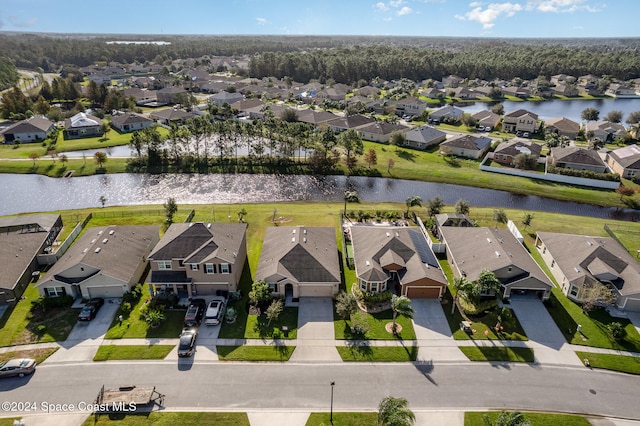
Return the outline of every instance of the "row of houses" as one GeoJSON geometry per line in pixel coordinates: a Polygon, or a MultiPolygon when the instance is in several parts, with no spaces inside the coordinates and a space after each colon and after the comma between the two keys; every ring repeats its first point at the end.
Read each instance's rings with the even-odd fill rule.
{"type": "MultiPolygon", "coordinates": [[[[36,285],[40,293],[49,297],[69,295],[75,298],[120,297],[139,281],[148,283],[150,291],[171,291],[183,297],[207,296],[237,290],[247,260],[246,223],[173,223],[160,239],[157,226],[108,226],[89,228],[48,270],[36,285]]],[[[343,228],[345,244],[351,243],[358,288],[365,292],[391,291],[413,298],[442,298],[448,283],[430,244],[424,228],[416,227],[344,223],[343,228]]],[[[473,281],[485,270],[493,271],[502,284],[500,297],[508,298],[515,294],[529,293],[548,300],[553,284],[511,229],[476,227],[465,215],[445,214],[436,216],[436,234],[443,244],[454,275],[473,281]]],[[[289,298],[331,296],[339,292],[341,272],[335,229],[330,227],[280,226],[267,228],[255,278],[267,282],[273,295],[289,298]]],[[[640,265],[616,240],[609,238],[539,232],[535,244],[563,292],[571,299],[579,302],[590,283],[600,282],[610,286],[617,296],[616,307],[640,312],[640,265]]],[[[41,255],[49,253],[62,226],[60,215],[34,215],[0,220],[0,253],[4,263],[11,266],[0,278],[0,303],[15,303],[38,270],[41,255]]]]}

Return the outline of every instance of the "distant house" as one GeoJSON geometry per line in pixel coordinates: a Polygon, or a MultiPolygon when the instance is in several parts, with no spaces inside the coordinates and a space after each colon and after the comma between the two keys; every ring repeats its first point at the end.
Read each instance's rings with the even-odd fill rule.
{"type": "Polygon", "coordinates": [[[170,105],[176,103],[176,96],[187,93],[186,89],[176,86],[166,87],[161,89],[156,92],[157,103],[161,105],[170,105]]]}
{"type": "Polygon", "coordinates": [[[428,125],[424,125],[417,128],[412,129],[405,134],[405,146],[420,149],[425,149],[431,146],[437,145],[446,140],[446,133],[428,125]]]}
{"type": "Polygon", "coordinates": [[[610,142],[625,135],[626,131],[625,127],[621,124],[608,121],[600,121],[596,122],[587,122],[585,126],[585,134],[589,140],[597,138],[605,142],[610,142]]]}
{"type": "Polygon", "coordinates": [[[445,293],[447,281],[434,254],[431,250],[424,236],[418,228],[396,227],[362,226],[355,225],[349,228],[353,249],[358,288],[364,292],[381,292],[389,290],[411,298],[441,298],[445,293]]]}
{"type": "Polygon", "coordinates": [[[462,117],[464,112],[462,109],[455,107],[451,105],[447,105],[434,111],[429,114],[429,122],[440,123],[442,122],[447,123],[455,123],[459,121],[462,117]]]}
{"type": "Polygon", "coordinates": [[[131,97],[135,98],[137,105],[144,105],[153,102],[157,102],[156,92],[152,90],[143,90],[139,88],[133,87],[131,88],[126,88],[121,90],[122,95],[127,98],[131,97]]]}
{"type": "Polygon", "coordinates": [[[567,84],[571,84],[575,82],[576,78],[573,76],[568,75],[564,74],[559,74],[551,76],[550,81],[551,84],[556,85],[567,84]]]}
{"type": "Polygon", "coordinates": [[[615,304],[618,309],[639,312],[640,308],[640,264],[625,248],[612,238],[543,232],[537,232],[535,246],[566,296],[571,299],[580,302],[584,300],[585,288],[591,284],[602,283],[612,290],[616,296],[615,304]]]}
{"type": "Polygon", "coordinates": [[[640,177],[640,146],[635,144],[607,152],[606,161],[608,165],[614,173],[618,173],[622,178],[631,179],[640,177]]]}
{"type": "Polygon", "coordinates": [[[214,104],[219,107],[221,107],[225,104],[231,105],[236,102],[241,101],[245,97],[240,93],[236,92],[232,93],[224,91],[221,91],[207,98],[207,101],[212,104],[214,104]]]}
{"type": "Polygon", "coordinates": [[[446,245],[447,258],[456,277],[464,277],[472,282],[477,280],[483,270],[493,271],[502,284],[499,296],[503,298],[509,298],[515,293],[533,293],[543,300],[549,299],[553,284],[524,247],[508,229],[501,228],[444,226],[440,228],[442,240],[446,245]]]}
{"type": "Polygon", "coordinates": [[[542,146],[534,142],[514,139],[513,140],[500,143],[493,153],[493,161],[510,166],[514,166],[514,160],[517,155],[522,154],[533,155],[539,158],[542,146]]]}
{"type": "Polygon", "coordinates": [[[410,96],[396,101],[396,114],[400,115],[419,116],[423,113],[426,108],[427,104],[426,102],[417,98],[410,96]]]}
{"type": "Polygon", "coordinates": [[[458,87],[454,89],[454,98],[463,99],[476,99],[476,94],[472,91],[465,87],[458,87]]]}
{"type": "Polygon", "coordinates": [[[456,88],[463,80],[464,82],[464,78],[454,75],[448,75],[450,76],[443,77],[442,79],[442,83],[445,87],[452,88],[456,88]]]}
{"type": "Polygon", "coordinates": [[[337,89],[333,87],[329,87],[316,92],[316,96],[317,102],[321,102],[326,100],[333,101],[343,101],[345,98],[347,93],[346,91],[337,89]]]}
{"type": "Polygon", "coordinates": [[[575,140],[580,130],[580,124],[573,121],[564,117],[547,120],[545,123],[546,131],[554,133],[560,136],[565,136],[572,140],[575,140]]]}
{"type": "Polygon", "coordinates": [[[421,91],[420,94],[427,97],[431,99],[441,99],[445,97],[445,93],[442,91],[434,87],[430,88],[428,88],[421,91]]]}
{"type": "Polygon", "coordinates": [[[317,128],[326,126],[329,121],[339,118],[339,117],[331,112],[327,111],[318,111],[309,109],[297,110],[298,116],[298,121],[308,123],[313,125],[317,128]]]}
{"type": "Polygon", "coordinates": [[[612,96],[618,98],[633,97],[637,97],[635,89],[625,86],[627,85],[616,83],[611,83],[605,92],[607,95],[612,96]]]}
{"type": "Polygon", "coordinates": [[[597,151],[574,146],[570,146],[568,147],[557,147],[551,148],[550,154],[548,159],[555,167],[565,168],[575,170],[584,170],[599,173],[604,173],[607,171],[607,167],[597,151]]]}
{"type": "Polygon", "coordinates": [[[75,139],[79,138],[100,136],[103,134],[102,125],[102,120],[92,115],[87,114],[83,112],[81,112],[65,120],[64,139],[75,139]]]}
{"type": "Polygon", "coordinates": [[[147,280],[153,290],[170,289],[175,293],[189,297],[212,295],[224,291],[236,291],[243,269],[247,254],[246,243],[246,224],[220,223],[176,223],[172,224],[162,238],[148,256],[151,271],[147,280]]]}
{"type": "Polygon", "coordinates": [[[38,259],[38,255],[45,253],[54,243],[63,227],[61,216],[56,214],[40,214],[0,218],[0,262],[2,266],[2,272],[0,276],[0,306],[8,304],[14,304],[18,302],[29,284],[33,279],[33,273],[37,275],[41,267],[38,259]]]}
{"type": "Polygon", "coordinates": [[[365,86],[353,91],[359,96],[363,96],[369,98],[375,99],[379,98],[380,94],[380,89],[370,86],[365,86]]]}
{"type": "Polygon", "coordinates": [[[174,124],[184,124],[188,119],[193,118],[197,116],[197,114],[193,112],[188,112],[180,109],[172,108],[167,108],[163,110],[154,111],[150,113],[150,118],[158,123],[167,125],[174,124]]]}
{"type": "Polygon", "coordinates": [[[336,133],[340,133],[352,129],[358,129],[365,126],[375,123],[377,121],[373,118],[360,115],[356,114],[351,116],[343,117],[336,118],[327,122],[327,126],[332,129],[336,133]]]}
{"type": "Polygon", "coordinates": [[[472,118],[476,119],[479,126],[488,127],[491,129],[495,129],[499,125],[501,118],[500,116],[490,111],[486,110],[482,110],[472,115],[472,118]]]}
{"type": "Polygon", "coordinates": [[[558,84],[552,89],[555,94],[564,96],[569,97],[575,97],[579,95],[579,91],[576,85],[570,84],[558,84]]]}
{"type": "Polygon", "coordinates": [[[521,85],[522,86],[507,86],[502,88],[502,90],[503,94],[521,98],[528,98],[531,94],[531,92],[529,88],[525,86],[521,85]]]}
{"type": "Polygon", "coordinates": [[[106,226],[105,227],[89,228],[42,278],[36,286],[41,295],[55,297],[69,295],[75,298],[110,297],[120,297],[143,279],[143,274],[147,266],[146,256],[159,240],[159,226],[106,226]]]}
{"type": "Polygon", "coordinates": [[[391,135],[395,132],[407,132],[410,128],[402,125],[383,122],[376,122],[358,129],[359,134],[363,140],[384,143],[389,142],[391,135]]]}
{"type": "Polygon", "coordinates": [[[36,116],[23,120],[22,120],[11,125],[1,132],[4,138],[4,143],[13,144],[17,142],[22,143],[26,143],[37,142],[45,140],[48,136],[55,128],[54,123],[43,117],[36,116]]]}
{"type": "Polygon", "coordinates": [[[533,133],[537,131],[537,125],[538,115],[523,109],[521,109],[505,114],[502,124],[502,130],[506,132],[516,133],[517,132],[528,132],[533,133]]]}
{"type": "Polygon", "coordinates": [[[123,114],[119,115],[112,116],[111,123],[113,127],[122,133],[126,133],[144,129],[152,126],[154,121],[142,115],[136,113],[128,112],[123,114]]]}
{"type": "Polygon", "coordinates": [[[259,263],[254,280],[264,280],[269,285],[273,295],[293,298],[316,296],[330,297],[338,293],[341,280],[341,274],[338,255],[335,229],[331,227],[269,227],[266,232],[259,263]]]}
{"type": "Polygon", "coordinates": [[[492,139],[484,136],[466,135],[459,135],[443,142],[440,144],[441,150],[445,147],[449,149],[453,155],[466,158],[474,159],[478,159],[487,153],[490,147],[491,147],[492,139]]]}

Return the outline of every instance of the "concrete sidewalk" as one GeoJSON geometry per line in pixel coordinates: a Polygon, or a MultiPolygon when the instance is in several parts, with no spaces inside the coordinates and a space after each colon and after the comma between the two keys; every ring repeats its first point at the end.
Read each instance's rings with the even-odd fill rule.
{"type": "Polygon", "coordinates": [[[298,325],[296,347],[290,359],[293,362],[343,362],[336,348],[334,340],[333,305],[331,297],[302,297],[299,302],[298,319],[298,325]]]}

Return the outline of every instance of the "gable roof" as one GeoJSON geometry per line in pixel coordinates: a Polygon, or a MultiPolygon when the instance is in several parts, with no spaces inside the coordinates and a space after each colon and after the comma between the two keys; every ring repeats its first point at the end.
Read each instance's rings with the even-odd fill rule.
{"type": "Polygon", "coordinates": [[[496,154],[501,154],[506,155],[515,156],[522,153],[525,154],[533,154],[539,156],[542,148],[541,145],[531,141],[527,141],[519,139],[512,139],[512,140],[503,142],[498,145],[494,152],[496,154]]]}
{"type": "Polygon", "coordinates": [[[505,114],[504,118],[518,118],[526,115],[530,115],[531,116],[537,120],[538,119],[538,115],[529,111],[523,109],[519,109],[506,114],[505,114]]]}
{"type": "Polygon", "coordinates": [[[360,128],[359,129],[360,132],[364,132],[382,135],[387,135],[397,131],[404,131],[409,129],[409,127],[397,124],[388,123],[384,122],[376,122],[360,128]]]}
{"type": "Polygon", "coordinates": [[[447,105],[443,107],[438,109],[437,109],[429,114],[429,118],[434,118],[451,117],[456,118],[462,116],[464,112],[462,109],[455,107],[451,105],[447,105]]]}
{"type": "Polygon", "coordinates": [[[492,139],[484,136],[464,135],[460,135],[439,144],[442,146],[454,147],[472,150],[481,151],[491,145],[492,139]]]}
{"type": "Polygon", "coordinates": [[[280,280],[286,278],[293,279],[299,283],[333,283],[340,282],[340,269],[337,249],[335,229],[331,227],[312,227],[298,226],[296,227],[273,227],[267,228],[256,275],[256,279],[273,280],[280,280]]]}
{"type": "Polygon", "coordinates": [[[159,227],[155,226],[112,226],[89,228],[51,268],[41,280],[39,286],[49,280],[54,279],[58,281],[66,282],[60,275],[66,270],[76,265],[80,264],[97,269],[101,274],[125,281],[130,281],[138,267],[143,260],[145,255],[157,239],[159,227]]]}
{"type": "Polygon", "coordinates": [[[38,132],[48,132],[54,125],[54,123],[44,117],[34,116],[27,119],[19,121],[9,126],[5,129],[0,132],[0,133],[5,134],[25,133],[38,132]]]}
{"type": "Polygon", "coordinates": [[[570,146],[568,147],[557,147],[551,148],[551,155],[555,162],[562,162],[578,164],[593,165],[605,167],[605,165],[602,159],[596,151],[575,146],[570,146]]]}
{"type": "Polygon", "coordinates": [[[513,235],[508,229],[501,228],[497,229],[485,227],[441,227],[440,230],[446,242],[447,248],[455,259],[455,263],[462,273],[471,281],[475,281],[483,270],[495,271],[513,265],[529,273],[533,277],[552,288],[552,283],[542,270],[529,254],[525,248],[513,235]]]}
{"type": "Polygon", "coordinates": [[[370,226],[355,225],[350,227],[357,277],[369,281],[383,281],[389,278],[385,270],[401,268],[402,272],[399,276],[401,284],[413,282],[425,277],[446,285],[447,282],[435,256],[429,247],[425,238],[418,228],[370,226]]]}
{"type": "Polygon", "coordinates": [[[500,119],[500,116],[488,110],[482,110],[472,115],[472,117],[479,121],[488,121],[494,124],[498,123],[500,119]]]}
{"type": "Polygon", "coordinates": [[[117,127],[121,127],[127,124],[141,123],[150,122],[154,121],[144,116],[143,115],[131,112],[126,113],[121,115],[112,116],[111,122],[117,127]]]}
{"type": "Polygon", "coordinates": [[[197,117],[194,112],[189,112],[182,110],[174,108],[166,108],[166,109],[155,111],[150,113],[150,117],[153,119],[162,119],[171,121],[172,120],[180,120],[197,117]]]}
{"type": "Polygon", "coordinates": [[[91,127],[100,126],[102,123],[101,119],[89,114],[83,113],[85,112],[80,112],[69,118],[65,120],[65,129],[74,128],[91,127]]]}
{"type": "Polygon", "coordinates": [[[612,238],[543,232],[537,232],[538,237],[544,244],[556,263],[568,280],[575,284],[597,280],[596,275],[605,274],[611,274],[618,277],[613,283],[622,296],[634,293],[640,293],[640,264],[628,252],[625,248],[612,238]]]}
{"type": "Polygon", "coordinates": [[[626,130],[624,126],[619,123],[615,123],[604,120],[606,121],[592,122],[588,122],[585,127],[587,132],[600,130],[613,135],[619,135],[623,134],[626,130]]]}
{"type": "Polygon", "coordinates": [[[433,127],[426,125],[425,125],[415,128],[407,132],[405,135],[406,140],[417,142],[423,142],[428,143],[432,141],[443,137],[444,135],[446,138],[446,133],[439,130],[433,127]]]}
{"type": "Polygon", "coordinates": [[[636,144],[620,148],[610,152],[609,155],[624,168],[635,169],[640,169],[640,146],[636,144]]]}
{"type": "Polygon", "coordinates": [[[376,120],[370,117],[368,117],[361,115],[358,114],[345,117],[341,117],[331,120],[327,122],[329,126],[333,126],[339,128],[352,129],[369,124],[374,123],[376,120]]]}
{"type": "Polygon", "coordinates": [[[207,223],[198,222],[194,223],[173,223],[148,256],[149,260],[164,260],[183,259],[185,263],[204,263],[214,258],[220,259],[233,264],[242,246],[247,225],[243,224],[223,223],[207,223]]]}
{"type": "Polygon", "coordinates": [[[545,121],[546,127],[553,127],[559,130],[569,132],[579,132],[580,128],[580,124],[564,117],[556,118],[545,121]]]}

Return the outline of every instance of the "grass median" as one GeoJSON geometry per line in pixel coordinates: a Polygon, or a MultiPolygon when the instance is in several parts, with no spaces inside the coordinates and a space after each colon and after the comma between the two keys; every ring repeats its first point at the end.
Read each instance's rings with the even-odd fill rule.
{"type": "Polygon", "coordinates": [[[349,346],[338,346],[337,350],[343,361],[360,362],[410,362],[417,360],[418,346],[381,347],[365,345],[351,345],[349,346]]]}
{"type": "Polygon", "coordinates": [[[534,350],[529,348],[514,347],[490,346],[492,347],[478,346],[472,346],[468,347],[458,347],[470,361],[517,362],[534,362],[534,350]]]}
{"type": "Polygon", "coordinates": [[[333,414],[329,413],[311,413],[308,418],[305,426],[324,426],[328,425],[339,426],[369,426],[377,424],[377,413],[373,412],[334,412],[333,414]]]}
{"type": "Polygon", "coordinates": [[[176,345],[103,345],[99,347],[97,352],[93,359],[95,361],[124,360],[151,360],[164,359],[176,345]]]}
{"type": "Polygon", "coordinates": [[[587,352],[581,352],[579,351],[575,354],[584,362],[584,360],[588,360],[589,366],[593,368],[597,368],[621,372],[638,375],[640,375],[640,357],[609,354],[602,354],[587,352]]]}
{"type": "Polygon", "coordinates": [[[295,346],[277,346],[273,345],[267,346],[256,346],[247,345],[243,346],[217,346],[217,352],[219,360],[226,361],[277,361],[284,362],[289,360],[295,349],[295,346]]]}
{"type": "Polygon", "coordinates": [[[133,426],[153,425],[158,426],[191,425],[241,426],[250,426],[248,417],[246,413],[203,412],[151,412],[149,413],[123,414],[117,415],[117,421],[112,414],[104,414],[89,416],[82,425],[87,426],[112,425],[116,423],[120,425],[133,426]]]}
{"type": "MultiPolygon", "coordinates": [[[[526,420],[529,420],[531,426],[554,426],[558,425],[567,426],[590,426],[591,424],[587,419],[581,416],[564,414],[542,413],[523,413],[526,420]]],[[[484,419],[485,414],[493,422],[495,422],[499,415],[499,412],[465,412],[464,426],[486,426],[487,424],[484,419]]]]}

